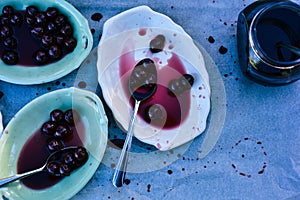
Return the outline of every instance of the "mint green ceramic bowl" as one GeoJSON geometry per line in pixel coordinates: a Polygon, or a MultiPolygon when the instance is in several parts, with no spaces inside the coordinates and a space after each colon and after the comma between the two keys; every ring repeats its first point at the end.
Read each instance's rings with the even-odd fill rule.
{"type": "Polygon", "coordinates": [[[44,1],[36,0],[5,0],[0,2],[0,11],[6,5],[12,5],[15,9],[20,10],[24,10],[27,6],[31,5],[35,5],[41,10],[46,10],[47,7],[57,7],[61,13],[65,14],[70,22],[74,29],[74,36],[77,40],[77,45],[73,52],[67,55],[62,59],[54,63],[43,66],[37,67],[26,67],[19,65],[10,66],[5,64],[0,59],[0,80],[17,84],[27,85],[34,84],[39,84],[52,81],[62,77],[66,75],[74,70],[80,66],[80,65],[87,56],[91,50],[93,44],[93,40],[87,20],[83,17],[79,11],[66,1],[62,0],[42,0],[44,1]]]}
{"type": "Polygon", "coordinates": [[[89,151],[90,155],[86,164],[58,183],[51,187],[43,190],[33,190],[25,186],[19,181],[11,183],[0,188],[0,198],[5,197],[11,200],[15,199],[25,199],[38,200],[43,199],[56,200],[69,199],[82,189],[92,177],[97,169],[101,161],[105,151],[107,142],[107,119],[101,102],[97,95],[89,91],[73,88],[67,88],[54,91],[41,96],[30,102],[19,111],[7,125],[0,140],[0,179],[6,177],[16,174],[16,167],[20,152],[25,143],[32,134],[41,127],[42,124],[49,119],[49,113],[54,109],[60,109],[65,110],[69,108],[75,109],[79,114],[84,125],[85,133],[84,146],[89,151]]]}

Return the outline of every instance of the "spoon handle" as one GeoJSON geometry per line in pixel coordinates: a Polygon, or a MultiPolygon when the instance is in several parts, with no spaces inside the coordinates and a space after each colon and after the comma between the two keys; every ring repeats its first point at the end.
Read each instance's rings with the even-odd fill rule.
{"type": "Polygon", "coordinates": [[[12,182],[18,180],[29,176],[42,171],[43,170],[43,166],[42,168],[37,169],[27,172],[21,174],[17,174],[13,176],[1,179],[0,180],[0,187],[12,182]]]}
{"type": "Polygon", "coordinates": [[[120,187],[123,185],[125,178],[127,165],[128,155],[129,151],[131,147],[132,138],[133,134],[133,130],[134,122],[136,118],[137,113],[141,101],[135,100],[135,102],[133,114],[131,118],[127,134],[125,142],[123,146],[121,154],[116,167],[115,170],[112,182],[115,187],[120,187]]]}
{"type": "Polygon", "coordinates": [[[297,47],[292,45],[281,42],[279,42],[278,45],[280,47],[286,48],[287,49],[293,53],[299,56],[300,56],[300,48],[297,47]]]}

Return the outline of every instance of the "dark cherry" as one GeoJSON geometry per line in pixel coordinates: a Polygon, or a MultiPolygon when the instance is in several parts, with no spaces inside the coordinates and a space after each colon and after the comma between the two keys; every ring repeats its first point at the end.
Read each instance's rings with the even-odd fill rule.
{"type": "Polygon", "coordinates": [[[171,94],[176,95],[178,95],[185,91],[181,84],[179,79],[173,79],[175,80],[171,80],[168,86],[168,88],[171,93],[171,94]]]}
{"type": "Polygon", "coordinates": [[[134,78],[134,80],[141,80],[143,83],[145,79],[146,81],[147,76],[148,76],[146,71],[142,68],[135,68],[137,69],[133,70],[132,75],[134,78]]]}
{"type": "Polygon", "coordinates": [[[194,77],[192,75],[188,74],[184,74],[179,80],[181,81],[181,85],[187,90],[191,88],[194,82],[194,77]]]}
{"type": "Polygon", "coordinates": [[[47,172],[51,175],[55,175],[59,173],[60,169],[59,171],[60,166],[59,162],[53,161],[51,162],[49,162],[46,167],[47,168],[47,172]]]}
{"type": "Polygon", "coordinates": [[[49,7],[46,9],[46,13],[47,17],[51,18],[55,18],[59,13],[58,9],[54,7],[49,7]]]}
{"type": "Polygon", "coordinates": [[[12,37],[6,37],[8,38],[4,39],[3,43],[5,47],[9,48],[10,49],[15,49],[17,46],[17,42],[16,38],[12,37]]]}
{"type": "Polygon", "coordinates": [[[31,26],[33,26],[35,23],[35,19],[34,18],[30,16],[26,16],[25,19],[26,23],[31,26]]]}
{"type": "Polygon", "coordinates": [[[63,121],[64,117],[64,115],[63,111],[59,110],[60,109],[56,109],[50,112],[50,119],[54,122],[59,122],[63,121]]]}
{"type": "Polygon", "coordinates": [[[54,45],[54,37],[51,35],[46,34],[42,36],[41,40],[42,44],[44,47],[48,47],[52,45],[53,43],[54,45]]]}
{"type": "Polygon", "coordinates": [[[60,150],[65,147],[64,146],[63,141],[56,138],[52,137],[54,138],[49,139],[48,144],[47,142],[47,147],[51,152],[60,150]]]}
{"type": "Polygon", "coordinates": [[[154,122],[157,121],[161,121],[165,119],[166,119],[166,116],[167,118],[165,111],[164,113],[164,109],[161,105],[157,104],[155,104],[150,106],[148,107],[150,108],[146,109],[146,118],[150,121],[154,122]]]}
{"type": "Polygon", "coordinates": [[[65,111],[64,118],[65,122],[69,124],[70,125],[74,125],[75,123],[76,115],[75,111],[72,110],[72,109],[68,109],[70,110],[65,111]]]}
{"type": "Polygon", "coordinates": [[[67,24],[63,25],[60,31],[64,36],[71,36],[73,34],[73,30],[71,25],[69,23],[65,23],[67,24]]]}
{"type": "Polygon", "coordinates": [[[21,26],[23,22],[23,15],[22,17],[21,13],[15,13],[11,15],[10,20],[11,24],[17,26],[21,26]]]}
{"type": "Polygon", "coordinates": [[[31,32],[34,36],[38,37],[41,37],[45,32],[45,31],[44,27],[40,25],[38,25],[34,26],[31,30],[31,32]]]}
{"type": "Polygon", "coordinates": [[[156,71],[156,67],[155,66],[154,61],[149,58],[146,58],[142,60],[134,67],[137,68],[137,67],[142,69],[146,71],[146,72],[153,73],[156,71]]]}
{"type": "Polygon", "coordinates": [[[183,93],[185,91],[191,89],[192,86],[194,82],[194,77],[192,75],[188,74],[185,74],[178,79],[171,80],[168,86],[169,91],[174,95],[179,95],[183,93]]]}
{"type": "Polygon", "coordinates": [[[150,41],[150,50],[152,53],[156,53],[162,51],[164,47],[165,43],[165,36],[163,35],[157,35],[155,38],[150,41]]]}
{"type": "Polygon", "coordinates": [[[55,23],[51,21],[49,23],[48,21],[47,27],[47,31],[50,33],[55,33],[57,31],[57,27],[55,23]]]}
{"type": "Polygon", "coordinates": [[[63,157],[63,162],[71,167],[73,167],[77,164],[76,163],[74,156],[74,153],[68,152],[70,153],[66,153],[63,157]]]}
{"type": "Polygon", "coordinates": [[[57,25],[60,27],[62,27],[66,22],[67,21],[64,15],[60,14],[58,14],[54,21],[56,24],[57,25]]]}
{"type": "Polygon", "coordinates": [[[44,50],[38,50],[38,52],[37,50],[33,56],[34,59],[37,64],[45,64],[49,59],[47,52],[44,50]]]}
{"type": "Polygon", "coordinates": [[[49,122],[46,122],[42,125],[41,130],[41,132],[46,134],[50,136],[53,136],[56,130],[56,126],[55,122],[51,121],[47,121],[49,122]]]}
{"type": "Polygon", "coordinates": [[[72,132],[69,128],[68,126],[64,125],[58,125],[54,134],[55,137],[63,138],[67,137],[72,134],[72,132]]]}
{"type": "Polygon", "coordinates": [[[59,60],[57,59],[61,58],[62,54],[62,49],[57,45],[53,45],[49,47],[48,52],[49,58],[53,60],[59,60]]]}
{"type": "Polygon", "coordinates": [[[78,147],[75,151],[74,156],[76,161],[77,161],[76,163],[80,162],[79,163],[85,162],[88,158],[88,154],[87,150],[83,147],[78,147]]]}
{"type": "Polygon", "coordinates": [[[13,32],[12,28],[9,26],[3,26],[1,27],[0,28],[0,34],[1,38],[4,38],[12,36],[13,32]]]}
{"type": "Polygon", "coordinates": [[[5,50],[2,54],[2,57],[1,58],[4,63],[9,65],[13,65],[17,64],[19,60],[19,56],[17,52],[10,50],[6,51],[5,50]]]}
{"type": "Polygon", "coordinates": [[[59,170],[60,175],[63,176],[69,176],[71,172],[71,170],[70,166],[64,163],[60,163],[59,170]]]}
{"type": "Polygon", "coordinates": [[[76,38],[75,40],[73,37],[71,37],[69,38],[64,41],[64,45],[69,52],[70,50],[70,52],[74,50],[77,44],[76,38]]]}
{"type": "Polygon", "coordinates": [[[26,7],[25,11],[25,15],[27,16],[34,17],[39,11],[39,9],[35,6],[31,5],[31,6],[26,7]]]}
{"type": "Polygon", "coordinates": [[[64,39],[63,35],[59,34],[55,36],[55,38],[56,44],[60,45],[64,45],[64,39]]]}
{"type": "Polygon", "coordinates": [[[2,10],[2,14],[8,16],[12,15],[14,12],[14,8],[12,6],[8,5],[4,6],[2,10]]]}
{"type": "Polygon", "coordinates": [[[146,89],[149,85],[150,88],[154,82],[155,84],[157,79],[156,72],[156,68],[154,63],[151,59],[147,58],[146,58],[142,60],[136,65],[131,74],[131,76],[129,84],[131,88],[142,88],[146,89]]]}
{"type": "Polygon", "coordinates": [[[36,23],[39,24],[45,25],[47,22],[47,17],[45,12],[38,12],[35,16],[36,23]]]}
{"type": "Polygon", "coordinates": [[[8,16],[1,15],[0,18],[0,25],[9,25],[10,19],[8,16]]]}

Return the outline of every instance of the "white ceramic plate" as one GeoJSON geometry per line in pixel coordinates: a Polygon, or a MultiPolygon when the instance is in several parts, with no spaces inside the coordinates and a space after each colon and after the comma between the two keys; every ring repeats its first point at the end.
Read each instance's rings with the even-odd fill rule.
{"type": "Polygon", "coordinates": [[[73,27],[74,31],[74,36],[77,40],[77,45],[73,52],[70,53],[60,60],[54,63],[42,66],[32,67],[26,67],[18,65],[13,65],[13,66],[4,64],[0,58],[0,80],[13,83],[20,84],[28,85],[33,84],[39,84],[52,81],[62,77],[66,75],[74,70],[79,67],[82,62],[87,56],[92,49],[93,41],[88,22],[81,14],[77,9],[67,2],[63,0],[58,1],[56,0],[46,0],[42,1],[38,0],[7,0],[0,2],[0,11],[6,5],[12,5],[15,9],[20,10],[24,10],[27,6],[31,5],[35,5],[41,10],[46,10],[47,7],[57,7],[61,13],[65,14],[73,27]]]}
{"type": "Polygon", "coordinates": [[[139,140],[155,146],[160,150],[168,150],[183,144],[193,139],[202,133],[206,127],[206,122],[210,109],[210,92],[209,77],[205,67],[205,63],[201,53],[194,43],[191,37],[178,25],[173,22],[169,17],[153,11],[148,6],[141,6],[129,10],[115,16],[105,22],[101,40],[98,47],[98,62],[97,62],[99,82],[103,91],[104,98],[106,102],[111,109],[116,119],[123,128],[127,130],[131,114],[132,108],[129,103],[129,100],[125,93],[120,76],[120,65],[121,61],[125,55],[129,54],[131,59],[126,60],[127,66],[129,62],[134,67],[137,62],[147,57],[156,61],[157,68],[161,70],[168,66],[168,62],[172,55],[176,54],[185,67],[186,72],[194,76],[195,82],[191,90],[190,105],[189,113],[184,122],[178,127],[170,129],[160,129],[150,125],[138,116],[134,129],[134,134],[139,140]],[[163,34],[166,40],[164,51],[154,54],[149,53],[149,41],[159,34],[163,34]]]}
{"type": "Polygon", "coordinates": [[[84,125],[85,133],[84,145],[90,153],[89,159],[85,165],[72,173],[69,177],[66,177],[58,183],[51,187],[43,190],[32,190],[25,186],[19,181],[14,182],[0,188],[0,197],[4,196],[9,199],[43,199],[56,200],[69,199],[83,188],[93,175],[97,169],[101,161],[105,151],[107,142],[107,119],[100,99],[93,93],[84,90],[73,88],[68,88],[54,91],[39,97],[29,103],[20,110],[9,123],[3,132],[0,142],[0,178],[11,176],[16,173],[16,167],[19,155],[21,150],[28,138],[38,130],[44,122],[48,120],[50,112],[54,109],[60,109],[65,110],[71,108],[75,109],[79,114],[84,125]]]}

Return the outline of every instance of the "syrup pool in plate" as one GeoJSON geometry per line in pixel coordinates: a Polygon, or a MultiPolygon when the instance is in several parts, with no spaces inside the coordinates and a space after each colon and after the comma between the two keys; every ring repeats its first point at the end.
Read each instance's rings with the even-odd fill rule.
{"type": "Polygon", "coordinates": [[[179,146],[193,139],[202,133],[206,127],[206,122],[210,109],[210,98],[211,94],[208,74],[206,70],[204,59],[200,51],[194,43],[192,39],[180,26],[176,24],[168,17],[162,14],[155,12],[146,6],[141,6],[126,11],[113,17],[105,22],[102,36],[98,48],[98,59],[97,63],[98,73],[98,79],[106,102],[112,111],[115,118],[121,127],[126,130],[128,126],[133,105],[128,90],[128,78],[132,70],[137,63],[146,58],[153,60],[156,66],[158,77],[158,88],[155,94],[148,100],[141,104],[141,108],[134,127],[134,136],[143,142],[153,145],[160,150],[168,150],[179,146]],[[170,82],[183,76],[185,74],[190,74],[194,79],[192,87],[183,94],[177,96],[173,96],[168,93],[168,89],[170,82]],[[162,107],[167,114],[167,117],[160,126],[151,122],[144,117],[149,107],[158,105],[162,107]],[[159,36],[166,38],[160,47],[162,51],[152,51],[153,40],[159,36]]]}
{"type": "Polygon", "coordinates": [[[0,178],[8,177],[16,174],[22,168],[26,168],[31,163],[23,165],[24,155],[29,159],[28,162],[40,161],[32,156],[28,156],[30,151],[38,151],[38,157],[45,147],[45,138],[42,137],[39,131],[44,123],[49,120],[49,113],[55,109],[59,109],[63,111],[70,109],[74,109],[80,118],[79,123],[74,126],[76,137],[72,138],[66,145],[82,145],[89,151],[89,157],[87,163],[67,176],[55,183],[50,181],[50,185],[43,185],[41,189],[37,183],[29,183],[25,181],[16,181],[0,188],[0,197],[11,199],[69,199],[82,189],[94,174],[98,167],[101,161],[105,151],[107,142],[107,119],[101,102],[97,95],[91,92],[74,88],[67,88],[54,91],[43,95],[30,102],[19,111],[15,115],[4,129],[3,134],[0,140],[0,178]],[[35,144],[34,148],[29,144],[35,144]]]}

